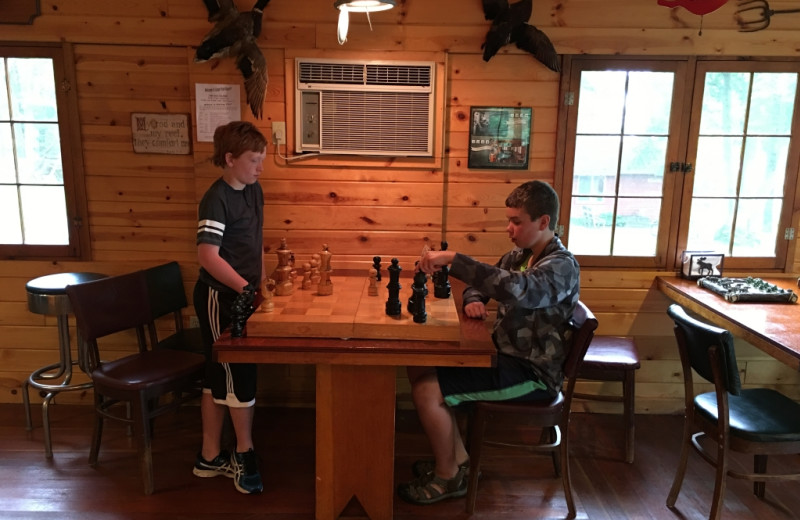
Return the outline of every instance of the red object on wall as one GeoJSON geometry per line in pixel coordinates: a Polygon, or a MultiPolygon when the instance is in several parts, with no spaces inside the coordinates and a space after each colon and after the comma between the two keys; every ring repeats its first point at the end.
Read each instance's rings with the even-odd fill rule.
{"type": "Polygon", "coordinates": [[[719,8],[729,0],[657,0],[658,5],[659,5],[671,8],[678,7],[682,7],[694,14],[699,15],[707,14],[719,8]]]}

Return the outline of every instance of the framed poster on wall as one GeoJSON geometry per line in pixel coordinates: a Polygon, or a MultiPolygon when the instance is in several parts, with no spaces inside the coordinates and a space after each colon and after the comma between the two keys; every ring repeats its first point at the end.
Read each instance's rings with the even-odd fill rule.
{"type": "Polygon", "coordinates": [[[469,152],[468,165],[469,169],[517,169],[524,170],[528,169],[528,162],[533,113],[531,107],[471,107],[470,112],[469,152]]]}

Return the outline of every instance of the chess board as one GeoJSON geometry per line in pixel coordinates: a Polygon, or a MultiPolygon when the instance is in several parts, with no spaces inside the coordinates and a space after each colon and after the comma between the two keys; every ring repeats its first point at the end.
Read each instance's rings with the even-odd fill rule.
{"type": "Polygon", "coordinates": [[[247,336],[286,337],[311,337],[385,339],[404,339],[457,341],[461,338],[457,311],[452,296],[447,299],[438,299],[433,296],[433,283],[429,280],[426,301],[427,319],[425,323],[414,323],[412,314],[407,310],[407,303],[411,293],[412,278],[401,278],[400,300],[402,308],[400,316],[389,316],[384,312],[388,297],[387,276],[377,283],[378,296],[368,295],[369,279],[366,272],[364,276],[331,276],[334,294],[322,296],[317,293],[316,287],[306,290],[300,288],[300,280],[296,281],[292,295],[271,297],[274,307],[272,312],[255,312],[247,322],[247,336]]]}
{"type": "Polygon", "coordinates": [[[727,301],[732,303],[739,302],[781,302],[792,303],[796,302],[798,297],[793,291],[782,288],[758,278],[749,277],[745,278],[736,278],[710,276],[698,279],[698,285],[721,296],[727,301]]]}

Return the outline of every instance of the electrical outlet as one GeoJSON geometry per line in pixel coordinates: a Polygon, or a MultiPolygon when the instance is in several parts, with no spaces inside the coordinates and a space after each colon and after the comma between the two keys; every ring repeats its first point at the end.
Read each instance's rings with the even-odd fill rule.
{"type": "Polygon", "coordinates": [[[280,122],[273,122],[272,124],[273,140],[275,144],[286,144],[286,129],[285,122],[280,122]]]}

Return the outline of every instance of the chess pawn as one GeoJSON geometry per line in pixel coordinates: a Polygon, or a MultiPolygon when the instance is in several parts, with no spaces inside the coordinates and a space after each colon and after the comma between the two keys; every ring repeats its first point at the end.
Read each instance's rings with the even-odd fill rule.
{"type": "Polygon", "coordinates": [[[377,284],[378,278],[378,272],[374,267],[369,269],[369,277],[368,296],[377,296],[378,294],[377,284]]]}
{"type": "Polygon", "coordinates": [[[320,272],[320,268],[321,258],[318,253],[313,253],[311,260],[311,277],[312,285],[318,285],[321,279],[320,272]]]}
{"type": "Polygon", "coordinates": [[[311,276],[312,278],[311,263],[306,261],[303,265],[304,270],[303,277],[301,284],[302,289],[306,290],[310,289],[312,285],[312,281],[311,276]]]}

